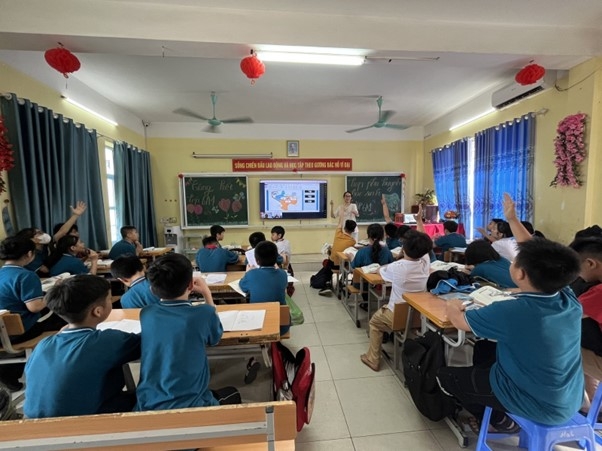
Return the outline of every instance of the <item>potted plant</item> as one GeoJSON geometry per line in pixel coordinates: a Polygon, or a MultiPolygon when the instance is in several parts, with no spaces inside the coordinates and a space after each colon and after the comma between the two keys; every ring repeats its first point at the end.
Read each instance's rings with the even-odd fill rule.
{"type": "MultiPolygon", "coordinates": [[[[437,222],[438,211],[437,200],[436,195],[434,189],[427,189],[422,193],[418,193],[414,195],[418,203],[418,205],[422,205],[423,209],[423,215],[426,222],[432,223],[437,222]]],[[[417,206],[416,209],[417,212],[417,206]]]]}

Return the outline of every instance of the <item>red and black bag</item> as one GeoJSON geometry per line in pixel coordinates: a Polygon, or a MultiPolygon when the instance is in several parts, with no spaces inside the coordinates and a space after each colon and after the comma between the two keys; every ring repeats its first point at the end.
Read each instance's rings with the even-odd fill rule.
{"type": "Polygon", "coordinates": [[[273,342],[271,347],[272,355],[273,381],[273,391],[275,400],[292,400],[296,402],[297,422],[297,431],[301,431],[304,425],[310,423],[313,410],[315,395],[315,364],[311,362],[309,349],[305,347],[298,351],[296,356],[285,346],[279,342],[273,342]]]}

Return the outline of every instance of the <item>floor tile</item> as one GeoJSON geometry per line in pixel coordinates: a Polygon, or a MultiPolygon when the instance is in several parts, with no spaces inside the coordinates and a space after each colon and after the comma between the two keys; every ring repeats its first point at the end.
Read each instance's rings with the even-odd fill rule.
{"type": "Polygon", "coordinates": [[[311,305],[311,309],[314,317],[315,322],[342,321],[346,320],[349,321],[350,319],[349,315],[341,305],[326,304],[321,306],[311,305]]]}
{"type": "Polygon", "coordinates": [[[389,376],[393,375],[392,371],[383,359],[379,372],[375,372],[362,363],[360,359],[360,355],[367,352],[368,348],[368,343],[358,343],[354,344],[334,345],[324,346],[324,349],[332,375],[333,379],[337,380],[342,379],[353,379],[367,377],[389,376]]]}
{"type": "Polygon", "coordinates": [[[283,340],[283,344],[290,348],[291,347],[318,346],[322,344],[319,335],[317,331],[316,324],[312,323],[304,323],[304,324],[292,327],[291,329],[291,339],[283,340]]]}
{"type": "Polygon", "coordinates": [[[422,416],[408,399],[399,392],[403,389],[394,375],[386,377],[334,380],[349,429],[352,437],[412,431],[422,431],[429,430],[422,420],[422,416]]]}
{"type": "Polygon", "coordinates": [[[416,451],[420,450],[437,451],[441,451],[441,448],[436,440],[430,431],[420,431],[416,432],[410,432],[361,437],[357,437],[353,438],[353,443],[356,451],[416,451]]]}
{"type": "Polygon", "coordinates": [[[351,439],[341,439],[339,440],[334,440],[311,442],[300,443],[296,443],[296,451],[355,451],[355,449],[351,439]]]}
{"type": "Polygon", "coordinates": [[[365,329],[358,329],[348,316],[340,321],[320,322],[315,323],[323,345],[349,344],[352,343],[368,343],[368,337],[365,329]]]}
{"type": "Polygon", "coordinates": [[[333,381],[321,381],[316,383],[316,390],[315,405],[310,425],[305,425],[303,429],[297,436],[297,443],[350,438],[349,431],[333,381]]]}
{"type": "MultiPolygon", "coordinates": [[[[315,363],[316,371],[315,381],[332,380],[332,377],[329,364],[323,348],[322,346],[309,346],[310,354],[312,363],[315,363]]],[[[291,347],[291,352],[296,353],[300,348],[295,347],[291,347]]]]}

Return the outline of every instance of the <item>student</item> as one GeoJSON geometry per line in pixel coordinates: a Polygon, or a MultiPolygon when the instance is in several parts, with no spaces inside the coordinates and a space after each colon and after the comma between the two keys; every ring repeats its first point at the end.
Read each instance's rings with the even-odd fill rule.
{"type": "Polygon", "coordinates": [[[581,350],[585,380],[585,389],[588,398],[585,411],[589,410],[589,401],[592,400],[599,383],[602,378],[602,283],[602,237],[590,237],[586,238],[578,238],[569,246],[578,253],[581,261],[580,276],[586,282],[594,282],[598,283],[579,295],[578,299],[582,306],[584,318],[582,322],[581,350]]]}
{"type": "Polygon", "coordinates": [[[196,264],[201,272],[225,272],[228,264],[234,264],[238,262],[239,256],[238,254],[232,251],[219,247],[216,237],[210,236],[204,238],[202,242],[203,246],[196,254],[196,264]]]}
{"type": "Polygon", "coordinates": [[[493,247],[489,241],[485,240],[475,240],[466,247],[465,256],[466,269],[470,271],[471,276],[476,277],[480,277],[496,284],[501,288],[516,288],[516,284],[513,281],[510,275],[510,261],[500,256],[498,252],[493,247]]]}
{"type": "Polygon", "coordinates": [[[581,364],[580,341],[581,306],[567,285],[579,272],[579,259],[575,251],[557,243],[539,238],[532,238],[517,218],[514,203],[509,195],[504,194],[504,213],[520,245],[520,250],[510,268],[511,277],[520,290],[515,299],[496,303],[481,308],[468,310],[461,300],[446,301],[446,314],[454,327],[497,342],[495,355],[474,357],[484,363],[470,367],[440,367],[437,377],[443,391],[457,398],[463,407],[480,419],[486,405],[492,407],[491,426],[500,432],[515,432],[518,426],[504,412],[514,413],[530,420],[547,425],[557,425],[568,421],[581,406],[584,385],[581,364]]]}
{"type": "MultiPolygon", "coordinates": [[[[66,235],[69,235],[78,237],[80,236],[79,231],[77,224],[73,224],[69,230],[67,231],[66,235]]],[[[54,235],[58,234],[63,227],[64,227],[65,223],[59,223],[54,226],[53,231],[53,235],[54,235]]]]}
{"type": "Polygon", "coordinates": [[[338,252],[342,252],[347,248],[355,246],[356,242],[353,237],[353,233],[357,226],[356,222],[352,220],[346,220],[344,223],[342,228],[337,227],[331,249],[329,258],[333,264],[333,269],[339,269],[340,265],[340,259],[337,254],[338,252]]]}
{"type": "Polygon", "coordinates": [[[395,249],[402,246],[399,234],[398,232],[398,228],[391,218],[390,215],[384,193],[381,196],[381,201],[385,223],[384,229],[385,231],[387,247],[391,250],[395,249]]]}
{"type": "Polygon", "coordinates": [[[216,240],[218,247],[222,247],[220,242],[223,241],[225,234],[225,229],[220,225],[212,225],[210,229],[210,236],[212,236],[216,240]]]}
{"type": "MultiPolygon", "coordinates": [[[[255,257],[259,266],[258,268],[247,271],[244,276],[240,281],[240,287],[249,297],[251,303],[270,302],[278,302],[282,305],[287,305],[285,296],[287,285],[287,273],[283,270],[276,267],[276,261],[279,254],[277,246],[273,242],[265,241],[261,241],[255,248],[255,257]]],[[[282,336],[288,332],[290,326],[281,326],[280,333],[282,336]]]]}
{"type": "Polygon", "coordinates": [[[140,335],[110,329],[101,331],[95,327],[106,319],[112,310],[110,283],[102,277],[80,275],[66,280],[52,288],[46,296],[48,307],[68,323],[67,327],[57,334],[41,341],[36,347],[27,363],[25,372],[27,381],[24,412],[28,418],[41,418],[123,412],[131,411],[135,403],[135,395],[122,391],[125,383],[122,365],[140,358],[140,335]]]}
{"type": "Polygon", "coordinates": [[[191,262],[182,254],[169,254],[155,260],[147,270],[147,277],[153,291],[162,300],[157,304],[152,304],[142,309],[140,316],[142,331],[142,349],[140,373],[140,381],[137,388],[137,402],[135,410],[161,410],[240,403],[240,395],[234,387],[213,391],[208,388],[210,376],[208,362],[205,347],[219,344],[223,331],[222,326],[212,301],[193,307],[188,298],[194,287],[191,262]]]}
{"type": "Polygon", "coordinates": [[[49,269],[50,276],[55,276],[66,272],[74,275],[81,274],[90,274],[95,275],[97,271],[98,254],[94,251],[86,248],[84,243],[77,236],[67,235],[59,240],[56,248],[45,262],[45,266],[49,269]],[[87,259],[91,264],[89,269],[77,256],[81,254],[87,254],[87,259]]]}
{"type": "Polygon", "coordinates": [[[143,265],[139,258],[133,255],[129,255],[119,257],[111,263],[111,274],[129,288],[121,297],[120,301],[122,308],[141,308],[147,305],[158,303],[160,300],[150,289],[150,284],[146,278],[143,265]]]}
{"type": "MultiPolygon", "coordinates": [[[[250,249],[245,251],[245,265],[247,266],[247,270],[254,268],[258,266],[257,262],[255,258],[255,247],[261,242],[266,240],[265,234],[261,232],[253,232],[249,237],[250,249]]],[[[282,265],[283,261],[284,261],[282,256],[278,255],[276,264],[282,265]]]]}
{"type": "MultiPolygon", "coordinates": [[[[33,241],[26,238],[10,237],[0,242],[0,258],[6,262],[0,269],[0,308],[20,315],[25,330],[24,334],[10,337],[11,343],[18,344],[36,337],[47,331],[59,330],[66,323],[55,315],[50,315],[40,322],[41,312],[45,309],[46,305],[39,277],[33,272],[24,268],[33,260],[36,247],[33,241]]],[[[18,363],[0,365],[0,381],[13,391],[17,391],[23,387],[18,380],[22,373],[24,364],[18,363]]]]}
{"type": "MultiPolygon", "coordinates": [[[[345,191],[343,194],[344,203],[336,208],[336,211],[334,208],[334,201],[331,200],[330,204],[331,208],[331,217],[339,220],[338,226],[341,227],[346,220],[352,220],[357,222],[357,218],[359,217],[359,211],[357,205],[354,203],[352,203],[352,193],[349,191],[345,191]]],[[[357,228],[356,228],[352,235],[357,242],[358,239],[359,232],[357,228]]]]}
{"type": "Polygon", "coordinates": [[[368,226],[367,231],[368,240],[370,244],[364,247],[357,252],[354,258],[351,262],[351,268],[358,268],[369,265],[373,263],[377,263],[380,265],[384,265],[393,262],[393,257],[388,247],[381,245],[381,241],[384,239],[384,228],[379,224],[375,223],[368,226]]]}
{"type": "Polygon", "coordinates": [[[139,235],[136,228],[130,225],[121,227],[120,232],[122,239],[113,245],[109,253],[109,259],[114,260],[121,256],[129,254],[139,256],[143,249],[142,245],[139,241],[139,235]]]}
{"type": "Polygon", "coordinates": [[[484,239],[488,240],[489,242],[493,242],[497,240],[497,223],[505,220],[497,218],[492,218],[488,224],[485,229],[481,227],[477,228],[477,231],[482,234],[484,239]]]}
{"type": "Polygon", "coordinates": [[[496,228],[492,236],[496,239],[492,243],[493,248],[503,257],[512,262],[518,253],[518,248],[516,240],[513,235],[513,231],[508,222],[504,221],[496,222],[496,228]]]}
{"type": "MultiPolygon", "coordinates": [[[[586,282],[579,276],[575,281],[571,283],[571,287],[578,298],[582,293],[584,293],[592,287],[600,283],[596,281],[586,282]]],[[[594,225],[582,230],[576,232],[574,239],[575,240],[582,238],[593,237],[598,237],[602,238],[602,229],[598,225],[594,225]]]]}
{"type": "Polygon", "coordinates": [[[281,226],[274,226],[271,230],[271,239],[276,245],[278,249],[278,253],[283,257],[283,268],[292,274],[291,260],[292,252],[290,242],[284,238],[285,233],[285,229],[281,226]]]}
{"type": "Polygon", "coordinates": [[[527,230],[532,236],[540,237],[541,238],[545,238],[545,235],[541,232],[539,230],[535,230],[531,222],[527,221],[521,221],[521,223],[527,230]]]}
{"type": "Polygon", "coordinates": [[[383,332],[391,332],[393,324],[393,313],[395,304],[405,303],[402,296],[405,292],[418,292],[425,291],[430,269],[430,259],[428,254],[432,248],[433,242],[427,234],[416,231],[407,232],[407,237],[404,244],[404,258],[380,268],[380,273],[384,281],[392,282],[392,288],[388,304],[377,310],[370,320],[370,344],[368,352],[360,356],[361,361],[374,371],[379,371],[383,332]]]}
{"type": "Polygon", "coordinates": [[[439,248],[443,253],[454,247],[464,248],[467,246],[466,239],[463,235],[457,233],[458,227],[458,223],[450,220],[443,223],[444,232],[444,236],[435,237],[434,245],[439,248]]]}

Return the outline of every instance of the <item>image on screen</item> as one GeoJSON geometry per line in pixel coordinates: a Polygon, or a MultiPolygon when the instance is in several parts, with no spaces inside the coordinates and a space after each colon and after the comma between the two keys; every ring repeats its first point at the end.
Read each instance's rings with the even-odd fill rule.
{"type": "Polygon", "coordinates": [[[260,183],[260,219],[297,219],[326,218],[326,200],[327,198],[326,181],[320,180],[262,180],[260,183]]]}

